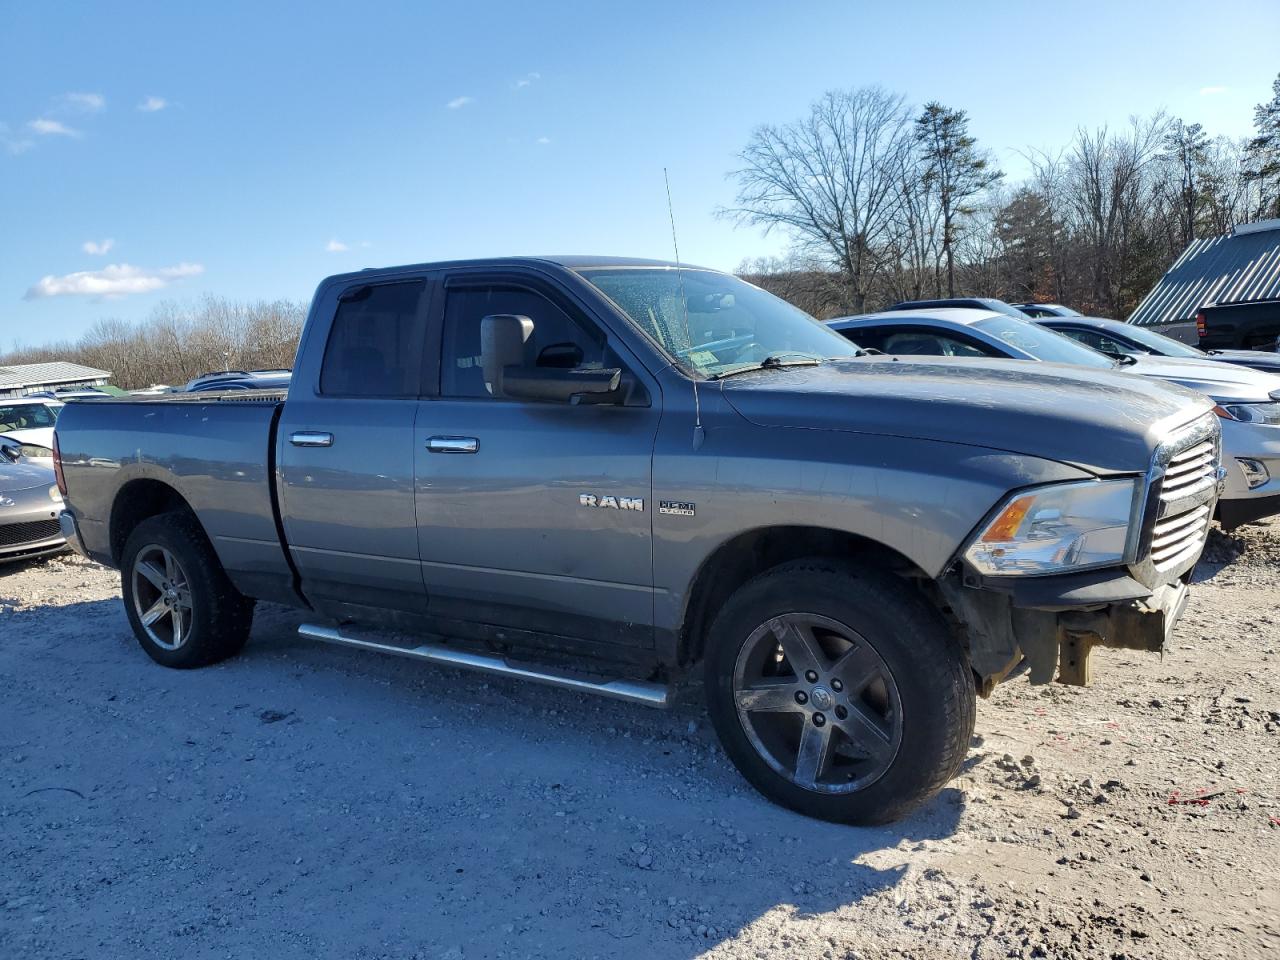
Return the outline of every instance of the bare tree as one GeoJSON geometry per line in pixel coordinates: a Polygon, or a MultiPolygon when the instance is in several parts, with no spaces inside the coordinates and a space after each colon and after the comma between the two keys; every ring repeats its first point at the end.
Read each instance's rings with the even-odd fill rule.
{"type": "Polygon", "coordinates": [[[807,118],[779,127],[765,125],[755,130],[741,156],[742,166],[732,174],[739,184],[735,207],[723,212],[741,222],[786,231],[804,252],[836,269],[850,289],[853,308],[860,313],[884,263],[884,248],[897,225],[902,199],[899,182],[903,160],[912,148],[908,114],[902,97],[874,87],[848,91],[829,91],[813,105],[807,118]]]}

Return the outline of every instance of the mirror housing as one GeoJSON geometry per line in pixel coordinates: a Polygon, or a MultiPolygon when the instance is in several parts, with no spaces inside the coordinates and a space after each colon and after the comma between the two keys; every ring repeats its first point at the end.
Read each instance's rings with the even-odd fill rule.
{"type": "MultiPolygon", "coordinates": [[[[607,394],[617,391],[621,380],[621,369],[585,369],[560,366],[525,366],[526,345],[534,332],[533,320],[522,315],[490,315],[481,319],[481,362],[485,384],[490,394],[497,398],[558,402],[577,402],[585,396],[607,394]]],[[[564,363],[567,345],[557,344],[546,349],[553,351],[552,362],[564,363]]]]}

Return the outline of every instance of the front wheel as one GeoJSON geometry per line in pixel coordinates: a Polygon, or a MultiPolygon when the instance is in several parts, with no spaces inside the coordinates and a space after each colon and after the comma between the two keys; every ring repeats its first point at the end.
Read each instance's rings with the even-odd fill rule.
{"type": "Polygon", "coordinates": [[[807,815],[845,823],[870,824],[892,821],[937,792],[957,773],[972,735],[976,708],[975,689],[967,657],[937,613],[901,579],[826,560],[789,563],[754,578],[732,596],[712,625],[705,664],[705,681],[710,715],[728,755],[748,781],[769,799],[807,815]]]}
{"type": "Polygon", "coordinates": [[[127,539],[121,558],[122,592],[128,618],[141,647],[156,662],[173,668],[189,668],[207,665],[237,654],[246,642],[252,621],[254,603],[238,592],[227,577],[204,532],[191,516],[181,512],[153,516],[139,523],[127,539]]]}

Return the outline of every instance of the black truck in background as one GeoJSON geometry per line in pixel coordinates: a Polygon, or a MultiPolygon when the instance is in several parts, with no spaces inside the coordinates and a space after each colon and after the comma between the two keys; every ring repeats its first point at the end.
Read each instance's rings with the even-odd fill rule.
{"type": "Polygon", "coordinates": [[[1204,349],[1250,349],[1275,350],[1280,332],[1280,298],[1248,302],[1206,305],[1197,312],[1195,319],[1198,346],[1204,349]]]}

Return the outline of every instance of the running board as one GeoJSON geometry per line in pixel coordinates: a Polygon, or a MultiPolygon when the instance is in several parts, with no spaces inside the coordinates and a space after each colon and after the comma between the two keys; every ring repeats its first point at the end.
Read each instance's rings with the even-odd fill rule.
{"type": "Polygon", "coordinates": [[[414,646],[402,646],[345,634],[338,628],[303,623],[298,629],[298,634],[305,638],[383,653],[408,657],[454,667],[510,677],[658,708],[670,706],[670,690],[662,684],[646,681],[633,680],[589,681],[569,674],[517,665],[493,655],[475,653],[432,642],[424,642],[414,646]]]}

